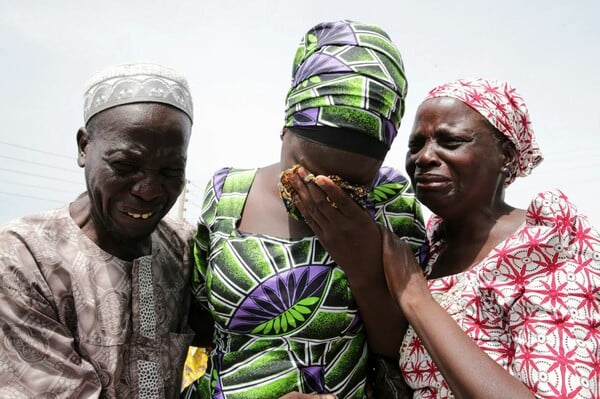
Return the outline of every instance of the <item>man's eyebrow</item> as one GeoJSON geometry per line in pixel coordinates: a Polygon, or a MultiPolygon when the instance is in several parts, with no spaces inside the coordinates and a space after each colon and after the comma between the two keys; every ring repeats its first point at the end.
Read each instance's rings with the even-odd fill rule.
{"type": "Polygon", "coordinates": [[[106,151],[106,156],[110,156],[122,154],[124,155],[128,155],[141,156],[143,152],[139,149],[133,148],[113,148],[106,151]]]}

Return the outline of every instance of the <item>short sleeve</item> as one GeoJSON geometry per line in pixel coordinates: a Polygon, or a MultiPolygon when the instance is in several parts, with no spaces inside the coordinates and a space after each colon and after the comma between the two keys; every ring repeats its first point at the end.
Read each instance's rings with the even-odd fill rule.
{"type": "Polygon", "coordinates": [[[409,244],[415,253],[419,252],[425,241],[425,231],[421,206],[416,197],[413,189],[408,179],[401,174],[401,172],[391,167],[384,166],[380,170],[370,194],[375,206],[375,218],[378,222],[394,232],[401,238],[409,244]]]}
{"type": "Polygon", "coordinates": [[[230,168],[222,168],[216,172],[206,185],[204,193],[204,197],[201,214],[197,225],[197,229],[194,238],[194,264],[195,264],[192,282],[193,292],[196,299],[203,307],[207,308],[207,296],[205,288],[206,282],[206,275],[208,264],[208,251],[210,243],[210,232],[217,216],[218,203],[221,195],[225,178],[230,168]]]}
{"type": "Polygon", "coordinates": [[[509,314],[509,321],[514,344],[514,360],[511,365],[511,372],[528,386],[540,398],[568,397],[573,398],[599,397],[600,377],[598,373],[600,355],[600,234],[589,223],[587,217],[577,214],[577,209],[561,191],[540,193],[532,202],[527,211],[526,224],[517,238],[520,244],[513,246],[512,255],[513,281],[506,281],[518,287],[509,314]]]}

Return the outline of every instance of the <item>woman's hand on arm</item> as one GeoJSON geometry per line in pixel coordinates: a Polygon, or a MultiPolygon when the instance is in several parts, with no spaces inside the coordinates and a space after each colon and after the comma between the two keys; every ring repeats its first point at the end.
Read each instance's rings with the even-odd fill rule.
{"type": "Polygon", "coordinates": [[[383,231],[383,259],[385,274],[389,289],[406,317],[445,379],[456,398],[535,398],[521,381],[511,375],[477,346],[430,294],[427,283],[418,265],[410,261],[412,252],[409,247],[392,233],[383,231]]]}
{"type": "Polygon", "coordinates": [[[375,353],[392,358],[397,358],[400,344],[406,327],[406,323],[397,305],[389,294],[383,273],[380,225],[360,206],[328,177],[318,175],[310,184],[303,181],[307,171],[302,168],[292,178],[292,183],[296,192],[296,201],[297,205],[321,243],[336,262],[344,271],[348,279],[352,294],[356,301],[364,324],[366,328],[369,345],[375,353]]]}

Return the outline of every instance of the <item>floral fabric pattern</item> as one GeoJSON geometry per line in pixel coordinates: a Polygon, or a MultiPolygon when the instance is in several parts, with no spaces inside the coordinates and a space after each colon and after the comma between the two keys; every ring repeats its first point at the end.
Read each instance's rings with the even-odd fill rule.
{"type": "MultiPolygon", "coordinates": [[[[521,228],[501,243],[481,262],[463,273],[429,280],[429,287],[434,297],[476,344],[510,373],[520,380],[539,398],[600,398],[600,256],[600,235],[589,223],[586,217],[579,214],[563,193],[557,191],[541,193],[533,200],[527,211],[526,222],[521,228]]],[[[447,384],[412,328],[409,328],[400,350],[400,366],[407,382],[415,391],[414,398],[447,398],[452,396],[447,384]]],[[[431,246],[426,272],[431,273],[431,267],[443,249],[445,244],[440,233],[441,220],[434,215],[428,224],[428,233],[431,246]]]]}
{"type": "MultiPolygon", "coordinates": [[[[236,227],[257,170],[226,169],[216,173],[207,188],[203,210],[196,239],[196,272],[193,285],[196,297],[211,311],[216,322],[214,349],[210,353],[206,374],[187,391],[187,397],[224,399],[277,398],[291,391],[310,392],[332,392],[341,398],[364,398],[367,351],[365,333],[344,272],[333,260],[314,236],[295,240],[239,232],[236,227]]],[[[409,241],[416,251],[424,241],[424,228],[421,221],[421,211],[408,181],[396,171],[384,167],[379,177],[379,184],[388,184],[388,195],[375,205],[374,217],[409,241]]]]}

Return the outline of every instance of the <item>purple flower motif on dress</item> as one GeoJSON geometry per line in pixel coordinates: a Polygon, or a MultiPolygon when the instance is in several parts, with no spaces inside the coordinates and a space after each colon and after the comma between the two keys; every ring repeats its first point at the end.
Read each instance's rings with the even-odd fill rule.
{"type": "Polygon", "coordinates": [[[295,74],[292,85],[294,87],[298,85],[302,81],[306,80],[312,76],[316,76],[329,73],[346,73],[353,72],[351,68],[347,65],[329,54],[319,53],[315,53],[310,56],[298,69],[295,74]]]}
{"type": "Polygon", "coordinates": [[[420,264],[425,268],[430,248],[429,244],[426,240],[419,248],[417,254],[417,258],[420,264]]]}
{"type": "Polygon", "coordinates": [[[235,332],[268,335],[289,334],[291,330],[297,329],[309,320],[314,310],[320,301],[331,269],[327,266],[317,265],[310,265],[292,269],[271,277],[254,289],[240,304],[231,319],[228,329],[235,332]]]}

